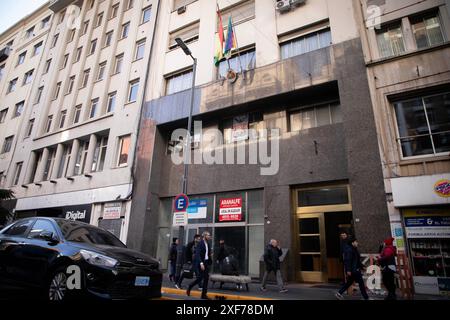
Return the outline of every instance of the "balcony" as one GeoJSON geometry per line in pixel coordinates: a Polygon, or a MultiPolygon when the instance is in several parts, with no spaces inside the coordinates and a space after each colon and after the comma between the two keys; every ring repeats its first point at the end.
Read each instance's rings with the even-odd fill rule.
{"type": "Polygon", "coordinates": [[[77,5],[78,3],[82,3],[82,0],[78,1],[70,0],[50,0],[49,3],[49,9],[53,11],[54,12],[58,12],[60,11],[71,4],[73,4],[77,5]]]}
{"type": "Polygon", "coordinates": [[[11,48],[10,47],[6,47],[0,50],[0,63],[4,61],[9,57],[11,52],[11,48]]]}

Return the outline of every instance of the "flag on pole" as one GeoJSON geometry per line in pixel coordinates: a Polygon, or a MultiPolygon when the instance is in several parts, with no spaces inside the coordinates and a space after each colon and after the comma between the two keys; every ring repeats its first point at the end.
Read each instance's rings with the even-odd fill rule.
{"type": "Polygon", "coordinates": [[[217,5],[218,26],[218,31],[216,37],[216,49],[214,58],[214,62],[216,66],[218,66],[220,62],[221,61],[222,61],[224,57],[223,52],[224,54],[224,32],[222,19],[219,8],[217,5]]]}
{"type": "Polygon", "coordinates": [[[231,56],[231,54],[232,50],[237,48],[237,44],[235,34],[234,36],[234,31],[232,21],[232,19],[230,15],[228,22],[227,32],[227,36],[225,44],[224,54],[227,58],[228,60],[231,56]]]}

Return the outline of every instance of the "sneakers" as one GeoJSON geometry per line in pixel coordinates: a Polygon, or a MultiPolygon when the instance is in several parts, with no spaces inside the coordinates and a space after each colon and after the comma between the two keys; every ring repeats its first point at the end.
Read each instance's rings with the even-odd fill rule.
{"type": "Polygon", "coordinates": [[[267,290],[265,287],[261,287],[260,289],[261,291],[266,292],[267,290]]]}
{"type": "Polygon", "coordinates": [[[340,300],[344,300],[345,299],[342,294],[341,294],[338,292],[336,292],[335,295],[336,298],[340,300]]]}
{"type": "Polygon", "coordinates": [[[174,288],[181,289],[183,288],[179,285],[177,284],[173,285],[176,287],[174,288]]]}
{"type": "Polygon", "coordinates": [[[289,291],[285,288],[282,289],[278,292],[281,293],[285,293],[289,291]]]}

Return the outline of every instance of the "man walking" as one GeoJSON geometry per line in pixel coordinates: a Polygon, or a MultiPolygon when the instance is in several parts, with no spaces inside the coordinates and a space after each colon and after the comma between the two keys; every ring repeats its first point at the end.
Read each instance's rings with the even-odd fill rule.
{"type": "Polygon", "coordinates": [[[263,291],[267,291],[266,286],[267,278],[270,272],[274,272],[275,273],[280,293],[284,293],[288,291],[284,286],[280,268],[281,266],[279,257],[282,255],[282,251],[277,240],[271,239],[265,250],[264,256],[264,260],[266,267],[262,282],[261,289],[263,291]]]}
{"type": "Polygon", "coordinates": [[[177,251],[177,247],[179,243],[179,239],[174,237],[169,251],[169,260],[170,264],[169,279],[171,282],[176,282],[176,271],[177,251]]]}
{"type": "MultiPolygon", "coordinates": [[[[175,285],[176,289],[181,289],[184,278],[188,278],[192,279],[192,275],[191,277],[187,276],[185,270],[189,269],[190,274],[194,273],[198,279],[199,273],[197,268],[196,268],[194,263],[195,259],[195,249],[201,239],[201,236],[197,233],[194,237],[193,241],[192,241],[186,246],[185,253],[185,259],[182,272],[181,273],[180,277],[175,285]]],[[[201,285],[200,283],[199,286],[201,285]]]]}
{"type": "Polygon", "coordinates": [[[201,299],[208,299],[207,294],[209,275],[209,269],[212,263],[212,255],[211,248],[209,243],[211,236],[209,232],[205,231],[202,235],[202,239],[198,245],[195,250],[195,263],[199,270],[200,276],[190,283],[186,292],[189,297],[191,292],[191,291],[194,286],[202,282],[202,290],[201,299]]]}
{"type": "Polygon", "coordinates": [[[364,267],[361,262],[361,258],[358,249],[358,243],[356,238],[350,238],[347,244],[344,249],[344,257],[343,255],[344,262],[344,266],[347,278],[346,283],[342,287],[335,295],[339,300],[343,300],[345,298],[341,295],[355,282],[357,282],[359,286],[362,295],[365,300],[369,300],[365,285],[362,276],[362,272],[364,271],[364,267]]]}

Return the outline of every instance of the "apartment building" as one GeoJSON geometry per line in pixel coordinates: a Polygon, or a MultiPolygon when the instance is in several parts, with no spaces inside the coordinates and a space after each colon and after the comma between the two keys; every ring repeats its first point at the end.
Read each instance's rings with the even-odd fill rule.
{"type": "Polygon", "coordinates": [[[0,66],[6,65],[2,77],[1,109],[9,108],[1,127],[2,159],[0,163],[4,178],[2,184],[14,191],[16,196],[15,213],[16,218],[39,215],[68,217],[101,226],[126,241],[133,181],[134,149],[141,109],[155,22],[155,10],[158,1],[144,0],[90,0],[82,1],[54,0],[24,19],[2,35],[0,48],[8,47],[7,43],[15,36],[12,53],[0,66]],[[15,91],[10,90],[14,78],[17,82],[15,91]],[[25,38],[35,30],[33,36],[25,38]]]}
{"type": "Polygon", "coordinates": [[[408,254],[416,293],[439,294],[440,290],[447,291],[450,274],[450,132],[450,1],[429,0],[425,1],[387,0],[355,1],[355,7],[360,4],[358,12],[366,65],[378,136],[391,229],[397,240],[397,247],[408,254]]]}
{"type": "Polygon", "coordinates": [[[192,159],[210,154],[214,158],[211,164],[197,163],[189,165],[187,192],[191,201],[185,233],[185,241],[190,241],[194,234],[209,230],[213,236],[213,245],[216,251],[222,238],[238,257],[240,273],[257,277],[261,274],[260,261],[266,243],[271,239],[279,239],[284,251],[285,277],[291,281],[325,282],[341,280],[342,272],[339,257],[339,232],[345,230],[357,235],[363,253],[377,253],[380,241],[390,234],[389,219],[375,122],[356,12],[352,0],[317,0],[295,1],[253,0],[183,1],[161,1],[154,43],[146,104],[140,127],[137,170],[127,244],[158,257],[163,267],[167,267],[167,253],[171,238],[178,235],[178,227],[172,227],[173,198],[182,191],[183,165],[172,162],[172,156],[184,144],[172,136],[174,130],[187,127],[191,96],[190,91],[193,74],[193,60],[176,45],[175,39],[179,36],[185,42],[198,62],[196,71],[193,112],[194,120],[202,122],[202,135],[195,131],[190,155],[192,159]],[[264,140],[279,144],[279,168],[273,174],[262,175],[260,169],[269,165],[253,163],[249,149],[256,145],[249,133],[249,129],[279,129],[280,136],[260,136],[264,140]],[[229,60],[214,64],[216,34],[219,29],[218,6],[226,34],[231,16],[238,49],[233,51],[229,60]],[[213,156],[232,150],[234,164],[222,164],[213,156]],[[224,136],[219,145],[212,144],[216,132],[224,136]],[[246,149],[244,158],[237,161],[238,148],[246,149]],[[227,214],[231,203],[234,214],[227,214]]]}

